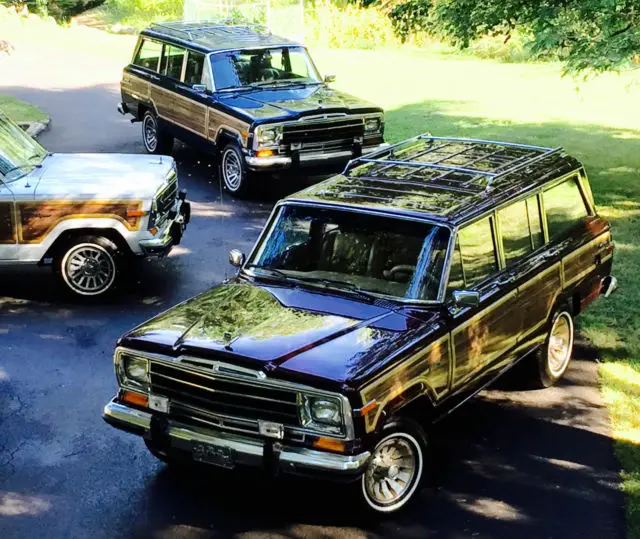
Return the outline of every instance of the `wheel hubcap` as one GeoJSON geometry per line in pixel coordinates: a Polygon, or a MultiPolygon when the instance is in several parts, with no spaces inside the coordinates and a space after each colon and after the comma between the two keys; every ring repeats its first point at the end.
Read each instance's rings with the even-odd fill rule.
{"type": "Polygon", "coordinates": [[[157,144],[157,128],[155,120],[150,116],[146,116],[144,122],[143,127],[143,131],[144,141],[146,146],[149,151],[155,151],[157,144]]]}
{"type": "Polygon", "coordinates": [[[94,295],[102,292],[112,285],[115,275],[115,265],[111,256],[108,252],[99,246],[86,244],[78,246],[66,255],[64,265],[64,277],[69,286],[78,293],[85,295],[94,295]]]}
{"type": "Polygon", "coordinates": [[[242,170],[240,162],[235,152],[229,149],[223,156],[222,168],[225,184],[230,191],[236,191],[239,189],[242,179],[242,170]]]}
{"type": "Polygon", "coordinates": [[[363,479],[363,484],[366,495],[372,504],[381,508],[397,505],[406,498],[412,491],[418,471],[418,463],[417,448],[410,439],[398,435],[390,437],[382,441],[375,450],[363,479]]]}
{"type": "Polygon", "coordinates": [[[556,319],[552,328],[549,339],[548,352],[548,364],[550,372],[555,376],[559,376],[565,369],[570,359],[572,347],[572,326],[569,318],[563,314],[556,319]]]}

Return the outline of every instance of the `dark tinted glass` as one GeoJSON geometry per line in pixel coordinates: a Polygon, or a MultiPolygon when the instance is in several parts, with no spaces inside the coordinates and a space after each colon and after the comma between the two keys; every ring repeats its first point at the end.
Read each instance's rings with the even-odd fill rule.
{"type": "Polygon", "coordinates": [[[162,44],[155,41],[144,39],[133,63],[138,66],[146,68],[157,72],[160,58],[162,51],[162,44]]]}
{"type": "Polygon", "coordinates": [[[202,77],[204,62],[204,54],[192,51],[188,51],[187,63],[184,82],[189,86],[202,83],[202,77]]]}
{"type": "Polygon", "coordinates": [[[495,253],[491,223],[490,218],[485,218],[462,229],[459,234],[459,241],[466,284],[469,287],[482,280],[497,270],[497,263],[495,253]]]}
{"type": "Polygon", "coordinates": [[[532,245],[534,250],[543,245],[544,243],[544,238],[542,228],[541,217],[537,195],[527,199],[527,209],[532,245]]]}
{"type": "Polygon", "coordinates": [[[556,239],[564,235],[584,218],[588,215],[587,210],[575,177],[574,177],[544,192],[543,197],[549,235],[550,240],[556,239]]]}
{"type": "Polygon", "coordinates": [[[447,296],[451,298],[451,293],[456,290],[461,290],[465,288],[465,283],[459,241],[456,241],[456,246],[453,254],[449,276],[449,279],[447,289],[447,296]]]}
{"type": "Polygon", "coordinates": [[[402,298],[433,300],[437,299],[449,236],[449,231],[445,228],[425,223],[344,211],[290,206],[281,210],[267,237],[250,264],[265,268],[276,269],[295,279],[327,279],[353,284],[362,289],[402,298]]]}

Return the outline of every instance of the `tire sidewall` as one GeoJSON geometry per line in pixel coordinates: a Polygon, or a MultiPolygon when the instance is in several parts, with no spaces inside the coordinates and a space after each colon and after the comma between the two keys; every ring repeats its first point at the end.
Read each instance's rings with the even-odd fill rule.
{"type": "Polygon", "coordinates": [[[427,452],[427,439],[422,428],[414,422],[409,420],[399,420],[391,422],[384,427],[376,443],[373,452],[382,444],[389,439],[395,437],[400,437],[412,444],[414,447],[416,459],[416,471],[412,480],[413,482],[408,491],[401,500],[394,504],[386,506],[381,506],[376,504],[370,499],[365,486],[366,480],[366,469],[358,483],[363,503],[367,509],[381,515],[386,515],[393,514],[412,502],[423,481],[425,473],[425,463],[427,452]]]}
{"type": "Polygon", "coordinates": [[[550,387],[560,380],[566,372],[571,362],[572,355],[575,336],[575,328],[572,316],[567,308],[561,308],[556,311],[551,319],[548,329],[548,334],[541,352],[539,365],[541,382],[544,387],[550,387]],[[555,374],[550,370],[549,362],[551,338],[553,330],[557,321],[563,317],[568,321],[570,332],[569,357],[561,371],[555,374]]]}
{"type": "Polygon", "coordinates": [[[121,268],[120,257],[118,253],[117,248],[110,240],[102,237],[82,237],[68,243],[62,250],[57,267],[58,273],[68,292],[79,298],[95,298],[104,296],[113,290],[117,283],[121,268]],[[102,288],[96,292],[79,291],[71,282],[66,269],[67,263],[71,255],[80,248],[86,246],[91,247],[100,251],[106,255],[112,267],[112,274],[107,286],[102,288]]]}
{"type": "Polygon", "coordinates": [[[225,147],[220,155],[220,165],[219,167],[221,180],[225,190],[233,195],[239,197],[245,195],[247,191],[248,176],[245,161],[241,151],[236,143],[228,143],[225,147]],[[235,189],[228,184],[227,178],[225,172],[225,162],[233,153],[239,162],[240,172],[240,183],[235,189]]]}
{"type": "Polygon", "coordinates": [[[143,144],[147,152],[151,154],[156,154],[160,145],[160,128],[157,116],[151,111],[147,110],[143,116],[142,125],[142,134],[143,144]],[[149,123],[153,123],[155,127],[156,136],[156,140],[155,147],[151,148],[148,144],[146,134],[146,127],[149,123]]]}

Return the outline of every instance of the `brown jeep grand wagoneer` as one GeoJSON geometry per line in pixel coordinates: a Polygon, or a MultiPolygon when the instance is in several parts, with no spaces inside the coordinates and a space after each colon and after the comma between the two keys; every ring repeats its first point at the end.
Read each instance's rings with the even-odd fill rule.
{"type": "Polygon", "coordinates": [[[421,136],[352,162],[343,173],[279,202],[249,258],[234,250],[230,261],[240,268],[237,276],[137,327],[120,339],[114,361],[120,390],[104,411],[104,419],[114,426],[141,435],[154,455],[169,463],[185,458],[229,468],[244,465],[291,473],[330,475],[351,481],[364,505],[380,513],[398,510],[416,494],[427,460],[428,425],[442,417],[521,360],[533,386],[548,386],[561,379],[571,361],[575,317],[600,295],[608,296],[617,286],[611,272],[613,249],[609,223],[597,215],[583,165],[558,149],[495,142],[421,136]]]}

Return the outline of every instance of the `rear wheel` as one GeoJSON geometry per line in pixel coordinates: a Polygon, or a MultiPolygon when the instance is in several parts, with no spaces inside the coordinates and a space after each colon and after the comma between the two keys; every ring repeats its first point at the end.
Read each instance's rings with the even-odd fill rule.
{"type": "Polygon", "coordinates": [[[144,145],[147,152],[153,154],[169,154],[172,150],[174,142],[174,138],[170,135],[162,128],[158,119],[154,112],[147,110],[144,114],[142,121],[142,136],[144,145]]]}
{"type": "Polygon", "coordinates": [[[549,332],[545,343],[537,353],[535,365],[534,380],[536,386],[542,388],[550,387],[560,380],[568,368],[572,354],[574,339],[574,327],[572,315],[566,310],[559,310],[554,315],[549,326],[549,332]]]}
{"type": "Polygon", "coordinates": [[[100,236],[83,236],[70,241],[61,252],[56,264],[56,268],[62,281],[69,290],[76,295],[84,297],[104,295],[112,290],[116,283],[121,269],[121,256],[116,245],[107,238],[100,236]]]}
{"type": "Polygon", "coordinates": [[[360,485],[362,497],[368,508],[379,513],[391,513],[397,511],[411,501],[418,489],[423,477],[426,448],[426,437],[423,430],[414,422],[406,420],[402,420],[388,424],[383,431],[380,441],[376,444],[366,470],[361,479],[360,485]]]}

